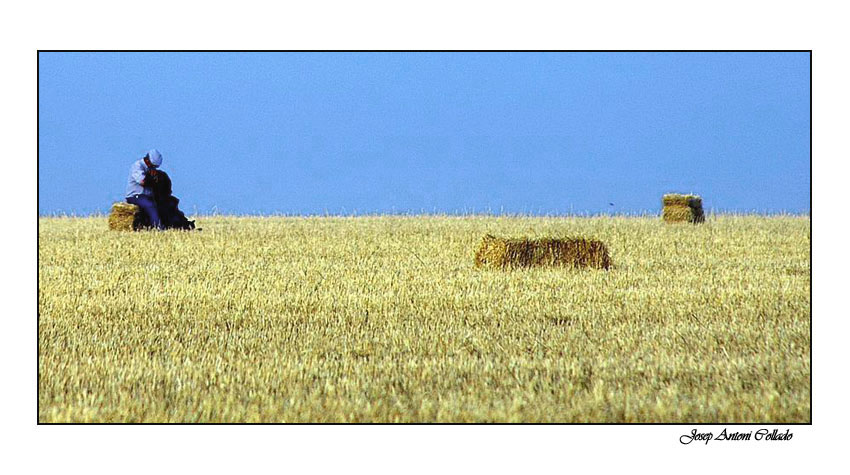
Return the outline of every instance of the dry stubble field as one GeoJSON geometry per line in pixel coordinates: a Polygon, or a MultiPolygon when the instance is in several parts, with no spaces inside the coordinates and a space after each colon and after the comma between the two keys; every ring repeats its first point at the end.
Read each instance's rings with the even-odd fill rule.
{"type": "Polygon", "coordinates": [[[38,305],[38,421],[52,422],[810,422],[810,217],[710,216],[704,225],[666,225],[657,218],[427,217],[308,218],[200,217],[201,232],[107,232],[106,218],[39,218],[38,305]],[[485,233],[508,237],[587,236],[607,242],[615,266],[611,270],[533,269],[508,272],[473,268],[473,254],[485,233]]]}

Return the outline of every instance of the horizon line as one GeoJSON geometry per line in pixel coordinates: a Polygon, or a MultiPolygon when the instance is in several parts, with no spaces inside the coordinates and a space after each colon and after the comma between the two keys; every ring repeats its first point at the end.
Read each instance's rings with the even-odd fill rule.
{"type": "MultiPolygon", "coordinates": [[[[661,211],[645,212],[601,213],[516,213],[466,212],[387,212],[359,213],[355,211],[354,213],[285,213],[281,212],[269,213],[223,213],[215,212],[208,214],[186,214],[187,217],[198,218],[325,218],[390,217],[530,217],[550,218],[593,217],[629,217],[633,218],[652,217],[661,217],[661,211]]],[[[705,215],[719,216],[802,217],[811,217],[811,211],[798,212],[784,211],[740,211],[732,210],[724,211],[706,210],[705,215]]],[[[109,213],[97,212],[85,214],[55,212],[51,214],[38,214],[37,218],[103,218],[108,217],[109,213]]]]}

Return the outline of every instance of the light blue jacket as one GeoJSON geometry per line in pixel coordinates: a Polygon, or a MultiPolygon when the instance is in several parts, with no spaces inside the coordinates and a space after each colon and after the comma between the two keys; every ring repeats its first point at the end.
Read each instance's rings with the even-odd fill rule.
{"type": "Polygon", "coordinates": [[[153,190],[142,186],[142,182],[145,176],[145,173],[150,169],[146,165],[143,159],[139,159],[131,165],[125,196],[128,198],[138,194],[151,195],[153,190]]]}

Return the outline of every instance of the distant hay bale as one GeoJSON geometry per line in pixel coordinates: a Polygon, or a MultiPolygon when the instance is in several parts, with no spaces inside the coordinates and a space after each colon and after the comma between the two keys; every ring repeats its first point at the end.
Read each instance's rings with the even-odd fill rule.
{"type": "Polygon", "coordinates": [[[140,223],[144,217],[143,212],[138,206],[129,203],[119,202],[115,202],[112,206],[108,219],[109,229],[123,231],[133,231],[138,228],[140,223]]]}
{"type": "Polygon", "coordinates": [[[606,245],[600,241],[581,238],[561,239],[553,239],[549,238],[534,240],[525,238],[519,239],[503,239],[488,234],[483,239],[480,247],[475,256],[475,266],[501,269],[523,267],[557,266],[578,268],[585,267],[607,270],[612,265],[606,245]]]}
{"type": "Polygon", "coordinates": [[[696,195],[670,194],[665,194],[662,198],[663,209],[662,210],[662,219],[666,222],[688,222],[696,224],[705,222],[705,218],[702,206],[702,198],[696,195]]]}

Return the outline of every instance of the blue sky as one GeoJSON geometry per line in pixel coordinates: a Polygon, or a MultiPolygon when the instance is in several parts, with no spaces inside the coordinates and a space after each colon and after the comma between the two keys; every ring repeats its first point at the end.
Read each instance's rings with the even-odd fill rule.
{"type": "Polygon", "coordinates": [[[184,212],[193,213],[266,214],[480,213],[576,214],[657,212],[664,192],[691,192],[703,195],[705,207],[718,211],[810,213],[809,53],[558,53],[39,53],[39,215],[106,213],[112,202],[122,200],[130,164],[152,147],[160,150],[184,212]]]}

